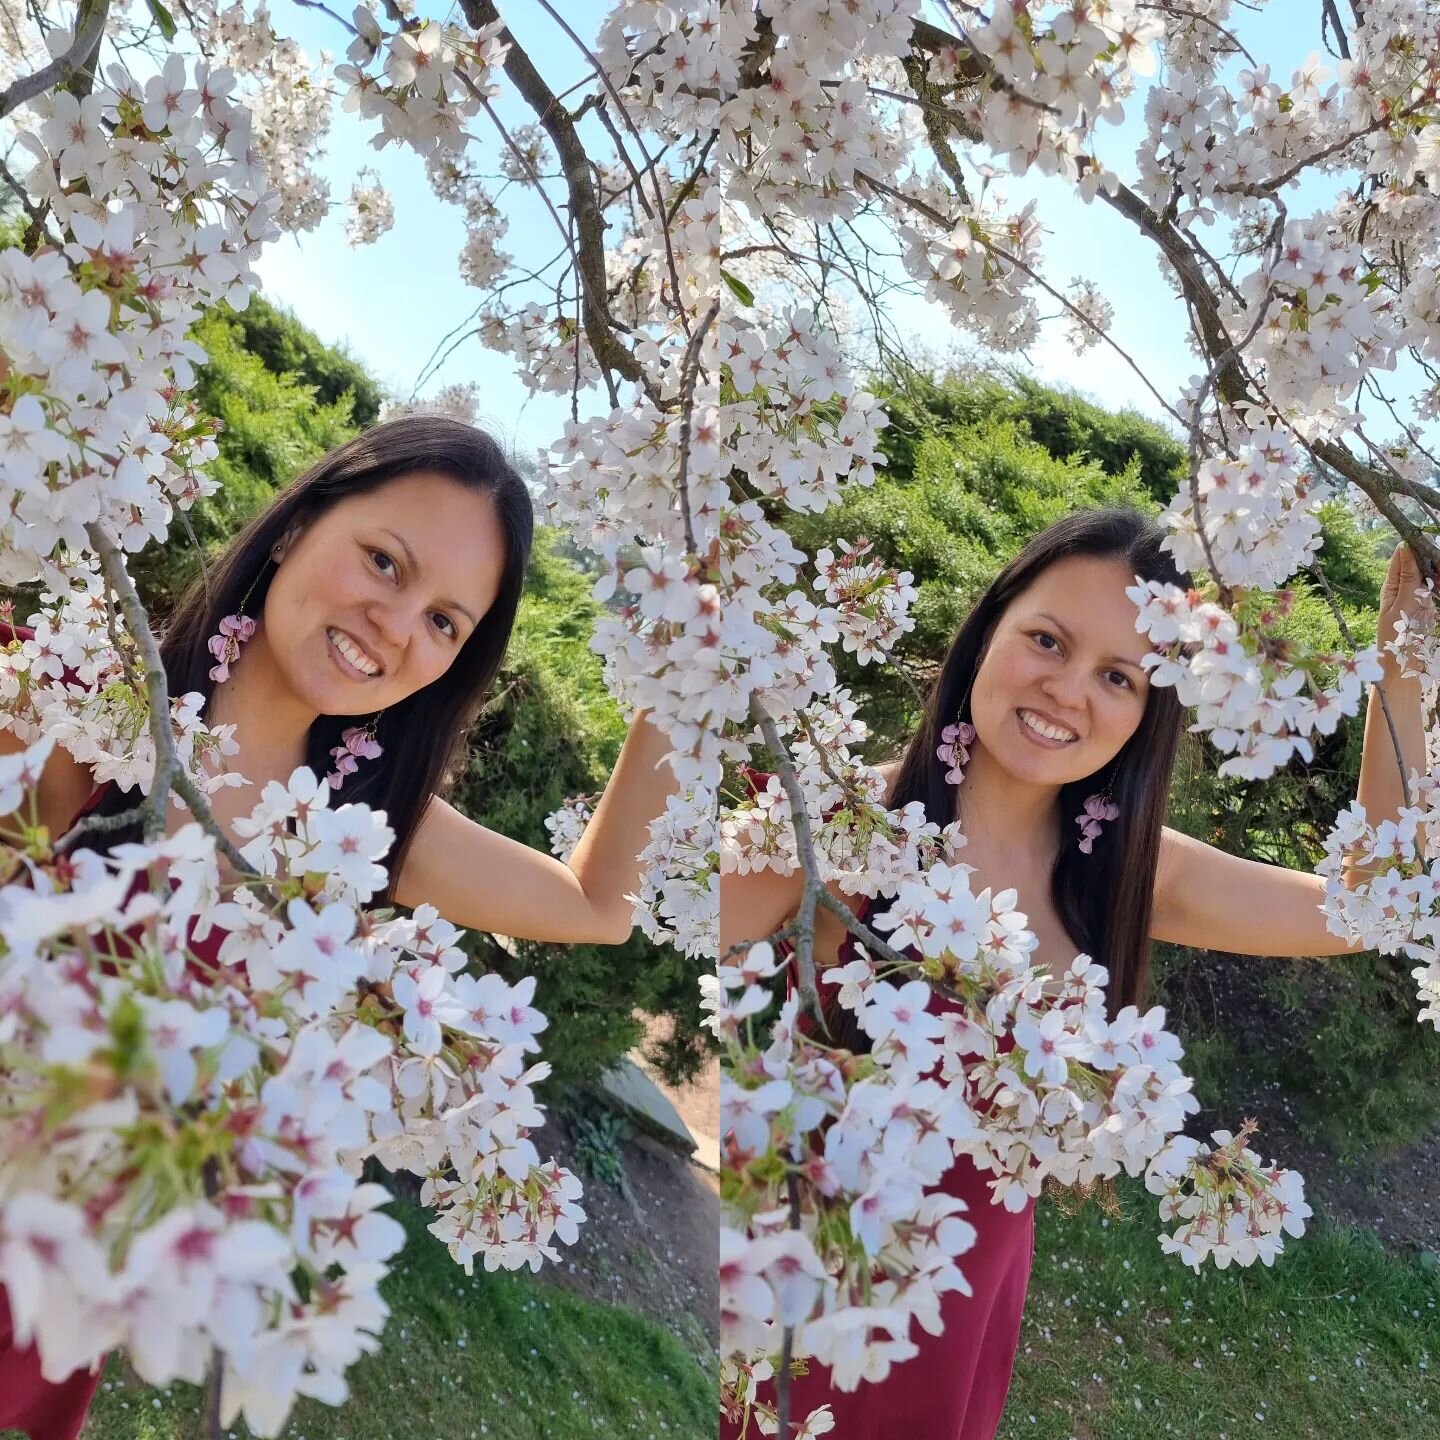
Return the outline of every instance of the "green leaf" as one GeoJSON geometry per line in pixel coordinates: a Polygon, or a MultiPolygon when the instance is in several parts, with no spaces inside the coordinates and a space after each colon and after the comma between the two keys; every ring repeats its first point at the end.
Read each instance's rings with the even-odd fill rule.
{"type": "Polygon", "coordinates": [[[171,13],[160,0],[147,0],[148,9],[159,28],[164,39],[169,42],[175,38],[177,31],[176,21],[171,13]]]}
{"type": "Polygon", "coordinates": [[[720,274],[730,290],[743,305],[750,306],[754,304],[755,297],[752,291],[740,280],[722,267],[720,274]]]}

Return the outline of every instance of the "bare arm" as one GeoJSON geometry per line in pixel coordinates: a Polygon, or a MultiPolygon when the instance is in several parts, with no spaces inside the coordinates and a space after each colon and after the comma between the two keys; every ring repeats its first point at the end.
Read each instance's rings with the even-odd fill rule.
{"type": "Polygon", "coordinates": [[[1196,948],[1264,956],[1322,956],[1361,952],[1364,948],[1329,932],[1321,909],[1326,881],[1318,875],[1240,858],[1166,827],[1162,833],[1161,854],[1157,877],[1151,928],[1152,938],[1196,948]]]}
{"type": "Polygon", "coordinates": [[[720,900],[719,948],[722,956],[739,944],[762,940],[778,931],[795,913],[799,906],[803,891],[803,872],[798,869],[784,877],[772,870],[720,876],[720,900]]]}
{"type": "Polygon", "coordinates": [[[661,761],[671,745],[643,714],[634,721],[603,794],[568,864],[480,825],[437,798],[430,802],[407,855],[394,893],[399,904],[412,907],[428,902],[454,925],[518,938],[565,943],[622,943],[632,933],[632,904],[624,897],[638,888],[641,868],[636,857],[648,842],[648,823],[662,813],[667,798],[677,788],[672,769],[661,761]]]}
{"type": "MultiPolygon", "coordinates": [[[[1368,699],[1361,765],[1356,797],[1372,826],[1397,817],[1406,800],[1401,781],[1401,765],[1408,776],[1410,770],[1427,771],[1421,679],[1401,676],[1399,663],[1383,647],[1394,638],[1397,621],[1403,611],[1413,616],[1430,608],[1428,603],[1415,600],[1414,592],[1421,583],[1413,552],[1401,544],[1393,554],[1382,592],[1377,632],[1383,675],[1379,685],[1372,685],[1368,699]],[[1396,731],[1393,740],[1382,703],[1382,690],[1396,731]],[[1395,755],[1398,740],[1400,759],[1395,755]]],[[[1361,866],[1346,871],[1347,885],[1369,878],[1361,866]]],[[[1377,864],[1380,874],[1389,868],[1388,863],[1377,864]]]]}
{"type": "MultiPolygon", "coordinates": [[[[1152,925],[1152,937],[1194,947],[1269,956],[1321,956],[1362,952],[1365,947],[1349,943],[1329,931],[1321,909],[1326,881],[1317,875],[1241,859],[1167,828],[1163,832],[1152,925]]],[[[1377,635],[1384,675],[1369,697],[1357,797],[1372,825],[1396,818],[1404,802],[1399,766],[1379,691],[1383,685],[1406,771],[1425,768],[1425,739],[1419,680],[1402,678],[1397,661],[1382,648],[1393,638],[1400,613],[1429,611],[1429,603],[1414,599],[1421,578],[1413,554],[1402,544],[1394,551],[1382,590],[1377,635]]],[[[1361,866],[1347,866],[1344,879],[1352,887],[1371,878],[1361,866]]]]}

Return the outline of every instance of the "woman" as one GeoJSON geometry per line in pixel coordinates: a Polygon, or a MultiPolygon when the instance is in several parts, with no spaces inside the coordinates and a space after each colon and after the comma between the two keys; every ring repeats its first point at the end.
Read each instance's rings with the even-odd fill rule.
{"type": "MultiPolygon", "coordinates": [[[[1110,1013],[1143,998],[1151,940],[1252,955],[1334,955],[1359,950],[1328,932],[1320,907],[1325,884],[1319,876],[1233,857],[1163,826],[1184,712],[1172,688],[1149,685],[1134,604],[1124,593],[1137,576],[1189,586],[1160,547],[1164,532],[1131,509],[1072,514],[1033,538],[981,596],[952,643],[916,734],[897,764],[881,765],[891,808],[919,799],[933,822],[962,822],[973,888],[1013,886],[1039,944],[1031,960],[1059,977],[1077,953],[1088,953],[1108,968],[1110,1013]],[[960,784],[946,780],[957,771],[937,756],[946,727],[963,721],[974,728],[960,784]],[[1097,792],[1110,801],[1087,808],[1097,792]]],[[[1018,1215],[992,1203],[986,1177],[968,1158],[958,1158],[942,1188],[966,1200],[977,1243],[959,1262],[974,1294],[947,1293],[942,1299],[943,1333],[936,1338],[912,1326],[919,1353],[880,1382],[841,1393],[815,1361],[792,1385],[790,1415],[797,1421],[822,1404],[832,1406],[836,1434],[855,1440],[908,1435],[933,1440],[988,1440],[998,1427],[1014,1362],[1033,1249],[1033,1202],[1018,1215]]],[[[776,932],[798,908],[802,878],[765,872],[725,876],[721,889],[721,948],[776,932]]],[[[1397,814],[1404,797],[1378,694],[1371,693],[1358,795],[1372,821],[1397,814]]],[[[1396,660],[1382,651],[1385,687],[1407,765],[1424,765],[1419,680],[1401,678],[1396,660]]],[[[1418,568],[1402,546],[1392,560],[1380,604],[1379,644],[1391,639],[1401,610],[1417,613],[1418,568]]],[[[816,964],[848,961],[851,941],[840,922],[823,909],[816,912],[816,964]]],[[[841,1013],[842,1043],[862,1049],[865,1037],[841,1013]]],[[[865,920],[878,906],[833,890],[865,920]]],[[[952,1003],[932,994],[935,1011],[952,1003]]]]}
{"type": "MultiPolygon", "coordinates": [[[[215,819],[234,841],[234,820],[249,813],[268,781],[284,781],[301,764],[333,779],[337,803],[356,801],[385,810],[394,834],[385,899],[411,908],[427,902],[458,927],[558,943],[620,943],[627,939],[648,826],[675,787],[663,735],[638,715],[586,831],[566,864],[467,819],[441,798],[477,710],[501,663],[520,600],[533,532],[533,510],[525,486],[493,440],[466,424],[418,415],[377,426],[331,452],[277,496],[182,599],[164,631],[160,650],[172,693],[201,692],[209,725],[235,725],[239,768],[250,784],[218,791],[212,800],[215,819]]],[[[36,1353],[9,1348],[10,1316],[0,1288],[0,1431],[16,1425],[37,1440],[74,1440],[99,1377],[82,1372],[55,1386],[40,1378],[36,1353]]],[[[57,747],[38,785],[38,818],[57,836],[82,812],[121,813],[137,800],[111,785],[96,791],[86,768],[57,747]]],[[[166,827],[173,833],[191,817],[171,806],[166,827]]],[[[22,748],[11,732],[0,732],[0,754],[22,748]]]]}

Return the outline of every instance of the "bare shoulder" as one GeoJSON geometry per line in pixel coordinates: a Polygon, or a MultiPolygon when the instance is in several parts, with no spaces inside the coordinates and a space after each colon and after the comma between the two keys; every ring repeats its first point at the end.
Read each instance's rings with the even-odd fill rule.
{"type": "MultiPolygon", "coordinates": [[[[88,766],[76,760],[62,747],[57,745],[46,763],[38,788],[38,808],[40,822],[46,826],[53,838],[65,830],[90,797],[94,787],[92,772],[88,766]]],[[[10,729],[0,732],[0,755],[9,755],[21,752],[28,747],[10,729]]]]}

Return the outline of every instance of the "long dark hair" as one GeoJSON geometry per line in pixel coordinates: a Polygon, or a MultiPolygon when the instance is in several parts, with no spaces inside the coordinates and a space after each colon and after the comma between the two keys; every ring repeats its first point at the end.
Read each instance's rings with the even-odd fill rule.
{"type": "MultiPolygon", "coordinates": [[[[1067,931],[1085,953],[1108,969],[1107,1001],[1111,1015],[1126,1004],[1139,1004],[1148,979],[1154,882],[1173,769],[1183,730],[1184,711],[1172,687],[1151,685],[1139,727],[1104,770],[1061,787],[1061,815],[1079,814],[1087,796],[1108,784],[1121,816],[1108,824],[1090,854],[1081,854],[1072,836],[1063,836],[1051,875],[1051,897],[1067,931]]],[[[969,719],[968,690],[1001,614],[1050,566],[1072,556],[1112,558],[1123,562],[1136,576],[1189,588],[1192,581],[1160,546],[1167,532],[1134,508],[1116,507],[1074,512],[1051,525],[1030,540],[976,602],[952,642],[917,729],[896,772],[888,804],[892,809],[920,799],[930,820],[945,826],[954,818],[954,791],[936,754],[942,728],[954,720],[965,697],[964,719],[969,719]]]]}
{"type": "MultiPolygon", "coordinates": [[[[385,710],[375,731],[384,751],[380,759],[363,761],[341,790],[340,802],[361,802],[385,811],[396,838],[385,862],[390,878],[383,900],[390,900],[406,854],[429,800],[453,783],[452,769],[461,753],[465,735],[501,665],[517,613],[533,539],[535,511],[526,486],[493,438],[468,424],[434,415],[411,415],[377,425],[327,454],[290,484],[238,534],[210,569],[187,588],[162,630],[160,649],[172,696],[196,690],[209,701],[216,686],[208,674],[215,662],[207,646],[222,617],[236,612],[248,594],[247,614],[259,616],[277,566],[271,552],[293,528],[304,527],[337,503],[416,472],[439,473],[491,498],[505,539],[505,563],[498,594],[443,676],[385,710]]],[[[321,777],[333,767],[330,752],[357,716],[321,716],[310,726],[305,763],[321,777]]],[[[95,808],[102,813],[118,813],[134,804],[116,789],[95,808]]]]}

